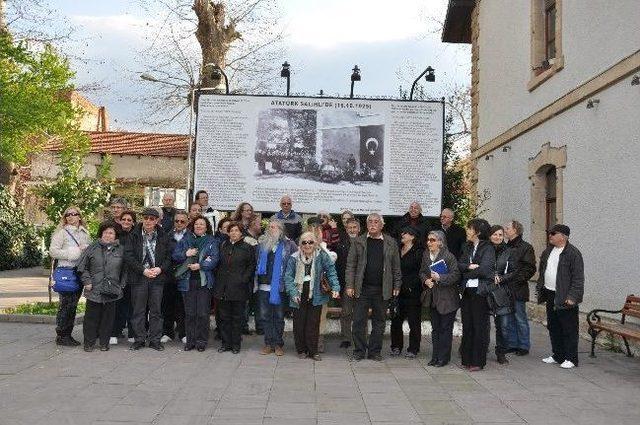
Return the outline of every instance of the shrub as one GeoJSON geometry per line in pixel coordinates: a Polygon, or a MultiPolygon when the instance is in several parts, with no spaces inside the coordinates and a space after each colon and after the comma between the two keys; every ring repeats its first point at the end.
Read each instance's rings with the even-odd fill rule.
{"type": "MultiPolygon", "coordinates": [[[[38,315],[56,315],[59,307],[59,302],[56,301],[51,303],[47,302],[40,302],[21,304],[14,307],[9,307],[4,310],[4,314],[15,314],[38,315]]],[[[86,303],[78,303],[76,313],[84,313],[86,308],[86,303]]]]}
{"type": "Polygon", "coordinates": [[[6,270],[19,268],[36,266],[41,263],[40,238],[34,226],[30,225],[26,223],[23,210],[15,201],[13,197],[4,186],[0,186],[0,254],[0,270],[6,270]]]}

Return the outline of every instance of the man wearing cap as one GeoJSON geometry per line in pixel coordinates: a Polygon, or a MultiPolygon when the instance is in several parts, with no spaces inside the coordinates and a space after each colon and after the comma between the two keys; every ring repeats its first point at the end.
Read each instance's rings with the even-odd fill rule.
{"type": "Polygon", "coordinates": [[[546,302],[547,322],[552,348],[552,355],[541,360],[548,364],[560,363],[561,368],[570,369],[578,365],[578,333],[579,329],[578,316],[578,306],[582,301],[584,289],[584,265],[582,256],[579,250],[567,241],[571,230],[567,225],[557,224],[550,229],[548,238],[550,245],[542,254],[540,260],[540,272],[537,286],[538,300],[539,305],[546,302]]]}
{"type": "Polygon", "coordinates": [[[132,317],[131,321],[135,336],[135,341],[130,349],[138,350],[144,347],[147,334],[145,327],[146,311],[148,306],[149,312],[149,326],[148,333],[149,347],[159,351],[165,349],[160,341],[163,328],[163,321],[161,307],[164,283],[172,269],[170,244],[167,236],[158,223],[160,214],[155,208],[145,208],[142,213],[143,221],[132,230],[125,248],[124,261],[129,270],[128,283],[131,287],[132,317]]]}

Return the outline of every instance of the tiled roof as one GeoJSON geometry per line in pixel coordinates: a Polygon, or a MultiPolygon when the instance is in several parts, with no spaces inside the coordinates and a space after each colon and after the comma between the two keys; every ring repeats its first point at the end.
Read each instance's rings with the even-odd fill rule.
{"type": "MultiPolygon", "coordinates": [[[[91,137],[91,153],[101,153],[117,155],[145,155],[149,156],[188,157],[189,135],[173,134],[139,133],[127,132],[109,132],[90,131],[86,133],[91,137]]],[[[61,142],[53,140],[46,145],[46,150],[57,151],[61,149],[61,142]]]]}

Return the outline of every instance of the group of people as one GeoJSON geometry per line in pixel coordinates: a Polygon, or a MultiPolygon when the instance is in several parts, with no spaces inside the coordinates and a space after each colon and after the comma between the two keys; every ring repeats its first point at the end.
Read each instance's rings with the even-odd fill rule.
{"type": "MultiPolygon", "coordinates": [[[[71,336],[77,303],[83,291],[87,300],[84,322],[84,350],[107,350],[120,339],[126,326],[133,351],[147,346],[160,351],[169,340],[182,339],[185,351],[205,351],[209,342],[210,313],[214,312],[221,343],[218,351],[238,353],[248,328],[249,308],[254,310],[256,333],[265,335],[261,355],[284,355],[284,320],[288,310],[292,314],[295,351],[300,358],[322,359],[328,300],[336,299],[341,308],[341,348],[353,347],[353,360],[381,360],[387,313],[391,309],[391,356],[401,355],[404,347],[403,323],[408,321],[410,331],[405,356],[414,359],[420,351],[422,312],[426,308],[431,322],[432,357],[428,364],[437,368],[447,365],[451,358],[453,330],[457,311],[461,309],[462,333],[460,352],[463,367],[475,372],[485,367],[490,337],[490,317],[494,317],[497,362],[508,363],[507,354],[528,355],[530,343],[526,303],[529,299],[529,281],[537,271],[533,247],[522,239],[523,225],[514,220],[492,227],[485,219],[471,219],[463,228],[454,223],[454,211],[445,208],[436,227],[429,223],[417,201],[411,204],[408,211],[389,232],[384,232],[384,218],[375,212],[366,217],[366,232],[361,232],[359,220],[349,211],[342,211],[339,224],[325,211],[307,220],[305,230],[301,215],[293,211],[291,197],[283,195],[278,212],[271,217],[262,235],[262,222],[249,203],[243,202],[231,216],[218,221],[215,232],[204,213],[212,212],[206,191],[199,191],[188,212],[173,208],[173,196],[166,194],[161,208],[144,208],[140,223],[122,198],[111,201],[111,219],[100,224],[96,241],[92,242],[78,208],[68,207],[51,241],[50,254],[59,267],[74,267],[80,283],[76,291],[60,293],[56,342],[61,345],[81,345],[71,336]]],[[[549,230],[549,247],[541,254],[537,289],[538,303],[546,303],[552,355],[542,360],[568,369],[578,365],[578,305],[582,300],[584,279],[581,253],[568,242],[570,228],[559,223],[549,230]]]]}

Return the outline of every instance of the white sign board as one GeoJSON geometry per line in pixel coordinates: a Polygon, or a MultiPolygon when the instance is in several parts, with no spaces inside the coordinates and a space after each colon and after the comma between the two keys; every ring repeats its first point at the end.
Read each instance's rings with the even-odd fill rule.
{"type": "Polygon", "coordinates": [[[387,215],[403,215],[413,200],[420,202],[425,216],[438,216],[441,208],[444,104],[440,102],[432,102],[225,95],[203,94],[198,97],[194,182],[194,191],[205,190],[209,193],[209,204],[219,210],[233,210],[243,201],[251,203],[256,211],[278,211],[280,197],[287,194],[293,199],[294,211],[316,213],[320,211],[336,213],[347,208],[357,214],[376,212],[387,215]]]}

